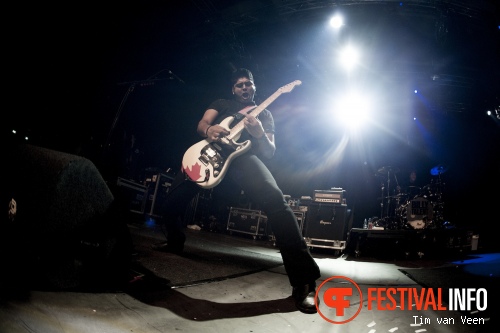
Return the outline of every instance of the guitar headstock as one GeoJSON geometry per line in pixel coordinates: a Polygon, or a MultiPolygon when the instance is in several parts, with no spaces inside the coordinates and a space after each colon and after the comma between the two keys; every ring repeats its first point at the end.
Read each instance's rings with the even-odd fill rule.
{"type": "Polygon", "coordinates": [[[286,93],[291,92],[295,87],[296,86],[300,85],[303,83],[299,80],[296,80],[284,86],[279,89],[281,92],[286,93]]]}

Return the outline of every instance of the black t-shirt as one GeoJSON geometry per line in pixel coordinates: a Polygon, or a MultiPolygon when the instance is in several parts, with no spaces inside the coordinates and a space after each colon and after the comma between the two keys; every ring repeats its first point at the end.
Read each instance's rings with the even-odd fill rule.
{"type": "MultiPolygon", "coordinates": [[[[237,115],[239,111],[249,106],[255,106],[255,102],[246,103],[242,103],[235,100],[227,99],[219,99],[212,102],[207,109],[213,109],[218,111],[218,115],[213,124],[220,124],[225,118],[237,115]]],[[[261,122],[265,132],[268,133],[275,133],[274,119],[270,111],[265,108],[257,117],[261,122]]],[[[242,131],[240,138],[236,141],[241,142],[251,139],[254,151],[258,148],[258,142],[253,137],[249,135],[247,131],[242,131]]],[[[244,118],[238,120],[236,116],[235,119],[229,126],[231,128],[244,118]]],[[[250,109],[247,113],[252,111],[250,109]]]]}

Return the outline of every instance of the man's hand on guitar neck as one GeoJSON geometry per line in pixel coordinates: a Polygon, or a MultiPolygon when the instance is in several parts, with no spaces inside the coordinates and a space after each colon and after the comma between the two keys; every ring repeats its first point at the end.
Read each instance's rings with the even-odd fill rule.
{"type": "Polygon", "coordinates": [[[243,118],[243,123],[245,128],[251,136],[255,137],[256,138],[262,138],[265,134],[262,124],[257,118],[252,115],[248,114],[246,114],[244,120],[243,118]]]}
{"type": "Polygon", "coordinates": [[[244,126],[250,135],[258,139],[258,148],[260,155],[264,157],[269,159],[273,157],[275,152],[276,148],[274,141],[274,135],[271,133],[266,133],[259,119],[258,119],[252,115],[247,114],[246,117],[243,121],[244,126]]]}

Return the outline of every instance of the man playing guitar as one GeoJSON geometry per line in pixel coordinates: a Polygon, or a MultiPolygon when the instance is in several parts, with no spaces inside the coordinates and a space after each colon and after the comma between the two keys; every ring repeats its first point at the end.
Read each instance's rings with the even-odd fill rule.
{"type": "Polygon", "coordinates": [[[164,246],[165,250],[178,253],[183,250],[185,238],[181,217],[190,201],[198,192],[204,181],[213,179],[216,175],[210,174],[211,170],[206,166],[218,164],[223,155],[228,155],[231,163],[225,170],[224,180],[228,178],[241,188],[256,205],[262,209],[276,239],[290,283],[293,289],[292,294],[298,309],[305,313],[316,313],[315,291],[316,281],[320,276],[320,270],[309,250],[300,231],[294,212],[285,200],[282,192],[273,176],[261,159],[272,158],[276,149],[274,138],[274,120],[270,111],[262,108],[258,111],[258,118],[251,113],[258,108],[254,101],[256,89],[252,74],[249,70],[241,68],[235,71],[232,76],[232,89],[233,99],[217,99],[209,105],[198,124],[197,132],[205,139],[186,152],[181,172],[177,175],[170,189],[162,209],[162,219],[167,231],[167,242],[164,246]],[[242,127],[242,131],[235,137],[228,139],[236,126],[242,127]],[[232,144],[236,148],[227,154],[224,151],[224,146],[232,144]],[[243,147],[234,144],[237,139],[250,142],[243,147]],[[230,126],[221,126],[222,121],[228,118],[232,120],[230,126]],[[230,157],[239,151],[245,151],[234,159],[230,157]],[[221,158],[211,159],[219,153],[221,158]],[[205,172],[199,170],[206,167],[205,172]]]}

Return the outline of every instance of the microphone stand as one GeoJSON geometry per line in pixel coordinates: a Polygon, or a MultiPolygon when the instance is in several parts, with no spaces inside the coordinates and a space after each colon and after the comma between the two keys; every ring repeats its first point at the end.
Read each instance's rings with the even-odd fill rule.
{"type": "MultiPolygon", "coordinates": [[[[103,147],[102,148],[102,160],[106,162],[106,156],[109,152],[111,147],[111,142],[116,125],[118,121],[123,110],[125,104],[129,96],[134,90],[137,85],[143,86],[147,86],[154,85],[155,81],[160,81],[168,79],[172,79],[172,75],[168,78],[153,78],[144,80],[132,81],[118,83],[118,85],[128,85],[128,88],[124,95],[116,112],[111,126],[109,130],[103,147]]],[[[154,77],[163,71],[167,71],[163,70],[150,77],[154,77]]],[[[105,163],[106,166],[109,163],[105,163]]]]}
{"type": "Polygon", "coordinates": [[[111,138],[115,128],[117,122],[122,111],[126,101],[131,92],[135,89],[135,83],[132,83],[127,90],[123,98],[122,99],[118,109],[116,113],[112,124],[110,128],[104,145],[104,149],[107,150],[109,147],[111,138]]]}
{"type": "Polygon", "coordinates": [[[145,86],[153,85],[157,81],[176,78],[179,82],[183,83],[185,82],[181,79],[170,70],[168,69],[162,69],[145,80],[131,81],[118,83],[118,85],[129,85],[127,91],[122,99],[112,124],[108,133],[107,138],[105,142],[105,149],[108,149],[114,129],[127,99],[130,94],[135,88],[136,85],[145,86]],[[161,73],[166,71],[171,75],[167,78],[155,78],[161,73]]]}
{"type": "MultiPolygon", "coordinates": [[[[111,152],[111,144],[116,125],[117,124],[126,102],[129,96],[134,90],[137,85],[142,86],[147,86],[154,85],[158,81],[167,80],[167,79],[171,80],[175,79],[181,83],[185,84],[185,82],[171,71],[172,70],[166,69],[162,69],[145,80],[131,81],[118,83],[118,85],[128,85],[128,88],[123,97],[115,114],[113,121],[109,130],[103,147],[101,152],[102,154],[102,160],[106,162],[106,155],[111,152]],[[163,72],[168,72],[168,77],[158,78],[158,76],[163,72]]],[[[109,165],[110,163],[104,163],[104,165],[109,165]]]]}
{"type": "Polygon", "coordinates": [[[386,184],[382,183],[381,186],[381,200],[380,207],[381,205],[380,219],[383,219],[384,217],[384,188],[385,190],[384,185],[386,184]]]}
{"type": "Polygon", "coordinates": [[[390,185],[391,180],[390,179],[390,170],[388,170],[387,175],[387,202],[386,213],[386,217],[389,217],[390,201],[391,200],[390,185]]]}
{"type": "Polygon", "coordinates": [[[118,109],[116,113],[112,124],[108,133],[107,138],[105,144],[106,150],[110,143],[111,139],[117,122],[120,116],[127,99],[130,93],[134,91],[136,85],[139,84],[140,86],[153,85],[157,81],[164,80],[166,79],[146,79],[148,80],[143,80],[117,83],[120,85],[129,85],[127,90],[121,101],[118,109]]]}

